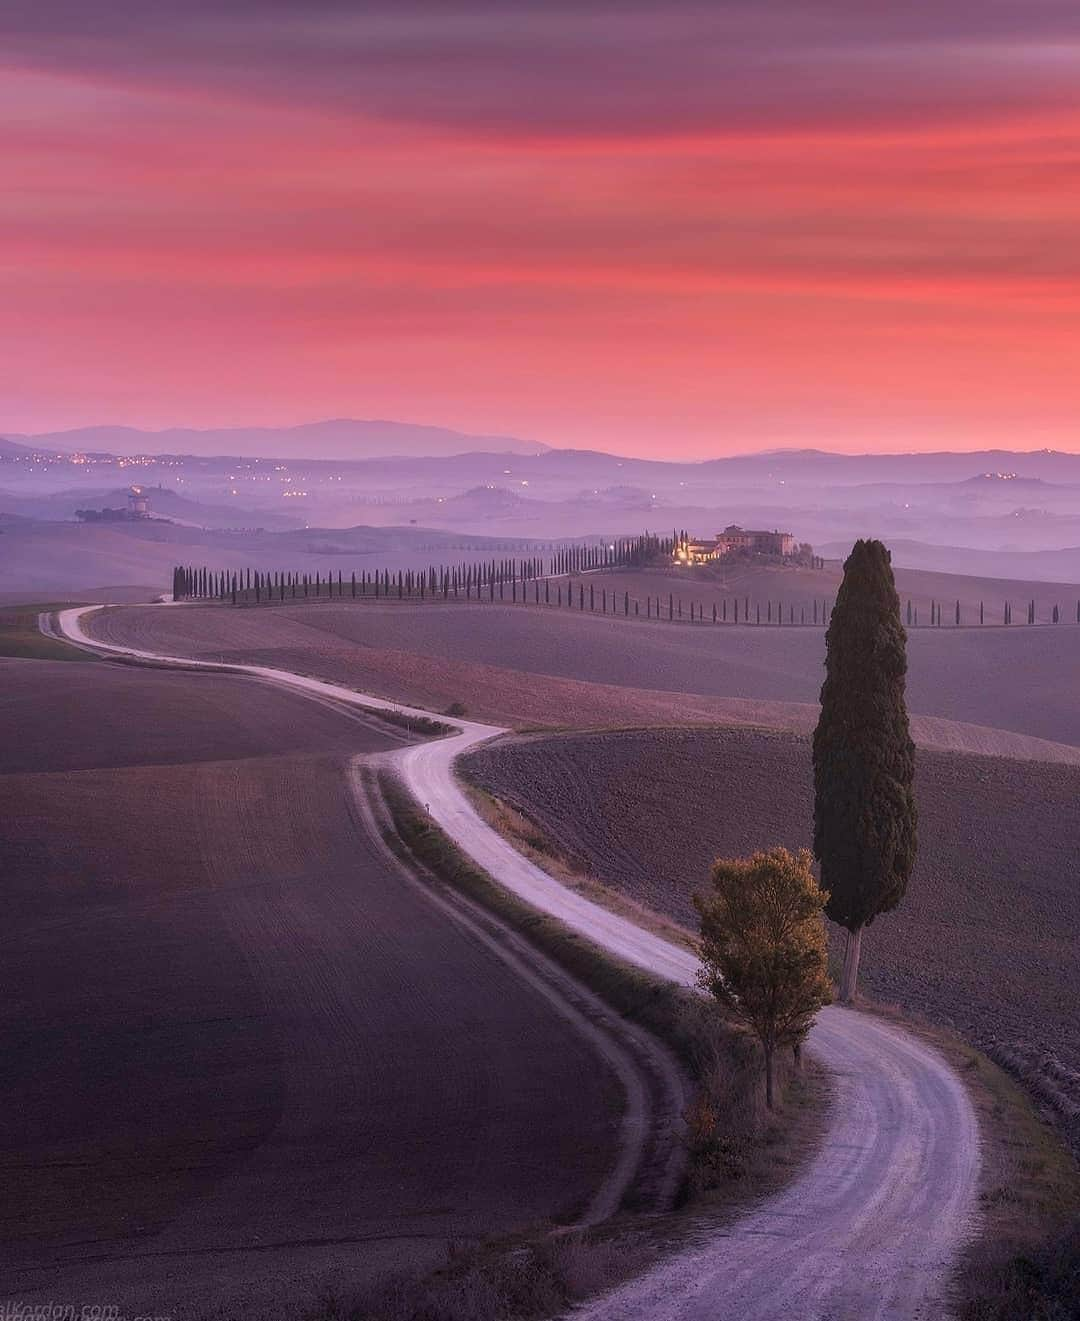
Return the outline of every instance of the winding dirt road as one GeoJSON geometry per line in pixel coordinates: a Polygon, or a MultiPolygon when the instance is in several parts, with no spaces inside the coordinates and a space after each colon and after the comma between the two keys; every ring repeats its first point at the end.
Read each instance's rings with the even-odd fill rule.
{"type": "MultiPolygon", "coordinates": [[[[590,1321],[707,1321],[767,1321],[789,1317],[812,1321],[930,1321],[946,1314],[950,1268],[974,1224],[980,1158],[977,1122],[964,1086],[936,1052],[895,1028],[852,1010],[833,1007],[822,1011],[807,1046],[834,1075],[835,1101],[823,1146],[808,1168],[784,1190],[725,1230],[703,1229],[700,1242],[583,1309],[590,1321]]],[[[405,783],[449,836],[510,891],[579,931],[615,955],[683,984],[694,983],[694,956],[563,887],[491,830],[471,807],[452,771],[457,756],[504,731],[496,727],[457,720],[458,734],[393,753],[405,783]]],[[[221,666],[101,643],[84,630],[84,620],[94,608],[61,612],[58,629],[70,640],[96,650],[152,660],[176,660],[188,667],[236,670],[323,699],[422,716],[431,714],[359,694],[335,685],[262,666],[221,666]]]]}

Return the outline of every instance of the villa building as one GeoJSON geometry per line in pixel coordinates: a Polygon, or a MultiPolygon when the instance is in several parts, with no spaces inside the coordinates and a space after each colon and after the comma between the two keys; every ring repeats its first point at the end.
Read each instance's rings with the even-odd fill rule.
{"type": "Polygon", "coordinates": [[[737,525],[729,525],[711,541],[685,539],[676,544],[674,556],[677,562],[688,564],[707,563],[731,554],[758,554],[786,558],[793,556],[798,548],[794,534],[777,530],[746,530],[737,525]]]}

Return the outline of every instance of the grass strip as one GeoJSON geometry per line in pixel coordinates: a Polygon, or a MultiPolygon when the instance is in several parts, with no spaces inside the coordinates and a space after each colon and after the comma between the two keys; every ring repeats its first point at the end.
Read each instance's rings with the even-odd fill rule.
{"type": "Polygon", "coordinates": [[[384,770],[379,785],[399,838],[386,841],[400,856],[402,846],[450,886],[462,891],[523,936],[625,1018],[644,1027],[668,1045],[695,1082],[703,1081],[718,1049],[750,1050],[746,1035],[729,1023],[697,993],[663,980],[617,958],[555,918],[537,911],[492,879],[436,825],[394,775],[384,770]]]}
{"type": "Polygon", "coordinates": [[[66,606],[48,603],[41,605],[20,605],[0,608],[0,656],[27,659],[75,661],[97,661],[97,656],[67,643],[59,638],[42,632],[39,625],[39,615],[53,612],[66,606]]]}

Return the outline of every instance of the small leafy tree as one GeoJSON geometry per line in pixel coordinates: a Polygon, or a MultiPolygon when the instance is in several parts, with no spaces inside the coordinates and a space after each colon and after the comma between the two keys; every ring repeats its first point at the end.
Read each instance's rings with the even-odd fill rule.
{"type": "Polygon", "coordinates": [[[716,861],[711,873],[712,892],[693,896],[700,918],[702,965],[698,983],[752,1028],[762,1044],[765,1061],[767,1106],[774,1105],[774,1060],[776,1048],[787,1044],[797,1050],[807,1033],[819,1008],[831,1001],[823,911],[828,896],[821,890],[811,869],[813,856],[805,848],[794,855],[778,846],[745,859],[716,861]]]}

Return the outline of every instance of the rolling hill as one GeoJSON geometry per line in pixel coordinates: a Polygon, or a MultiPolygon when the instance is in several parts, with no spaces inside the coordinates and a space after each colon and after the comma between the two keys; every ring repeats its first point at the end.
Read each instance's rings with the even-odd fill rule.
{"type": "Polygon", "coordinates": [[[302,455],[349,460],[395,456],[446,456],[474,451],[539,455],[547,446],[511,436],[472,435],[446,428],[384,420],[333,419],[286,427],[242,427],[209,429],[179,428],[151,431],[123,426],[97,426],[33,435],[10,435],[10,439],[25,446],[66,451],[122,453],[221,455],[252,457],[292,457],[302,455]]]}

